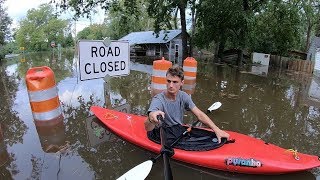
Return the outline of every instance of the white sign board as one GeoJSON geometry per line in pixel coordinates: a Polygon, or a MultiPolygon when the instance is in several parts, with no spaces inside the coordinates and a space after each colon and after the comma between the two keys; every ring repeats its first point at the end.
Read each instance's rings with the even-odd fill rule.
{"type": "Polygon", "coordinates": [[[100,78],[105,77],[107,74],[111,76],[117,76],[128,75],[130,71],[129,64],[130,66],[130,52],[129,43],[126,41],[111,41],[111,44],[109,46],[105,46],[102,40],[81,40],[78,42],[79,58],[79,62],[80,80],[86,80],[100,78]]]}
{"type": "Polygon", "coordinates": [[[252,52],[252,59],[253,63],[257,63],[263,65],[269,66],[270,56],[270,54],[258,53],[254,52],[253,54],[252,52]]]}

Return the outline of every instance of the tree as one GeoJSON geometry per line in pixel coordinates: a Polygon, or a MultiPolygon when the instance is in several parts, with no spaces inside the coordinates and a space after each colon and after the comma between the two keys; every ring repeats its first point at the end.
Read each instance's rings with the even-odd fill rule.
{"type": "MultiPolygon", "coordinates": [[[[320,25],[319,21],[320,19],[320,2],[317,0],[309,0],[307,1],[299,1],[297,2],[301,9],[299,12],[301,12],[302,20],[306,22],[306,26],[305,27],[306,31],[306,35],[305,46],[304,50],[307,51],[309,47],[310,42],[310,38],[312,34],[312,33],[315,29],[317,24],[320,25]]],[[[317,33],[316,31],[316,35],[320,36],[320,33],[317,33]]]]}
{"type": "Polygon", "coordinates": [[[203,0],[201,4],[199,4],[198,9],[199,13],[198,22],[195,41],[198,46],[202,47],[213,42],[215,43],[217,48],[215,53],[218,57],[222,58],[222,54],[228,41],[232,44],[233,48],[239,48],[240,41],[242,41],[243,37],[239,37],[241,29],[244,28],[245,21],[243,12],[242,7],[242,0],[224,1],[217,1],[203,0]]]}
{"type": "Polygon", "coordinates": [[[27,17],[19,22],[20,27],[16,33],[16,40],[19,46],[24,47],[28,47],[28,49],[38,51],[48,50],[50,46],[50,42],[63,43],[64,41],[64,33],[68,30],[67,26],[68,22],[67,20],[62,20],[58,19],[54,13],[53,8],[47,4],[39,5],[39,9],[32,9],[27,12],[27,17]]]}
{"type": "Polygon", "coordinates": [[[183,57],[181,58],[185,59],[188,55],[188,36],[186,28],[186,14],[185,14],[187,6],[189,1],[187,0],[171,0],[173,1],[165,0],[149,0],[149,3],[148,12],[151,17],[155,19],[154,28],[155,28],[155,32],[159,32],[162,29],[172,29],[171,21],[173,16],[174,12],[178,9],[180,13],[181,32],[182,42],[182,51],[183,57]]]}
{"type": "Polygon", "coordinates": [[[106,26],[102,24],[94,24],[85,28],[77,34],[77,39],[84,39],[97,40],[101,40],[105,38],[108,35],[106,31],[106,26]]]}
{"type": "Polygon", "coordinates": [[[74,44],[74,40],[71,33],[68,33],[67,37],[65,39],[63,44],[61,44],[65,47],[72,47],[74,44]]]}
{"type": "Polygon", "coordinates": [[[281,2],[274,2],[268,4],[261,13],[252,19],[250,41],[251,42],[249,47],[254,50],[267,53],[274,53],[280,55],[286,55],[289,49],[294,49],[299,48],[301,41],[300,41],[302,36],[301,31],[301,20],[299,14],[299,6],[291,3],[281,2]]]}
{"type": "MultiPolygon", "coordinates": [[[[289,50],[301,47],[301,40],[304,36],[306,31],[301,28],[304,27],[301,14],[305,14],[302,7],[307,9],[308,3],[301,3],[301,1],[269,1],[261,0],[257,1],[243,0],[213,1],[207,0],[202,0],[197,9],[198,13],[198,24],[196,32],[196,42],[199,47],[214,42],[217,48],[216,54],[222,57],[222,53],[225,48],[231,48],[242,49],[240,56],[242,58],[242,52],[245,48],[250,51],[257,51],[267,53],[275,53],[279,55],[286,55],[289,50]]],[[[239,58],[236,64],[241,65],[242,60],[239,58]]]]}
{"type": "Polygon", "coordinates": [[[0,59],[4,58],[4,57],[7,52],[4,51],[2,47],[5,45],[5,41],[6,39],[9,35],[10,34],[9,29],[10,26],[12,21],[8,15],[5,8],[4,9],[3,5],[5,1],[6,0],[0,0],[0,59]]]}
{"type": "Polygon", "coordinates": [[[4,9],[3,5],[5,1],[6,0],[0,0],[0,46],[4,45],[5,40],[8,36],[10,32],[8,31],[10,30],[9,28],[12,22],[11,18],[8,15],[5,8],[4,9]]]}
{"type": "MultiPolygon", "coordinates": [[[[161,29],[172,29],[171,21],[172,21],[174,12],[178,7],[180,14],[180,18],[182,34],[183,57],[185,58],[187,55],[187,36],[186,25],[185,10],[187,6],[188,2],[187,0],[175,0],[171,1],[167,0],[117,0],[111,1],[99,0],[95,1],[89,0],[85,0],[80,2],[72,0],[52,0],[51,2],[55,4],[64,10],[70,9],[75,12],[75,18],[82,16],[90,17],[92,12],[96,7],[100,7],[107,12],[112,8],[115,10],[119,10],[119,12],[122,12],[119,17],[120,21],[123,24],[134,22],[132,18],[136,20],[141,20],[140,15],[139,7],[145,3],[148,10],[148,14],[154,19],[154,31],[158,33],[161,29]],[[120,4],[121,8],[118,8],[120,4]]],[[[131,32],[131,26],[125,26],[120,29],[120,32],[123,31],[127,33],[131,32]]]]}
{"type": "Polygon", "coordinates": [[[112,38],[113,39],[118,39],[132,32],[151,30],[153,30],[153,26],[151,25],[155,22],[154,21],[151,17],[148,16],[147,7],[148,9],[148,2],[145,0],[139,0],[136,5],[135,11],[131,10],[131,7],[126,7],[129,5],[123,0],[119,0],[118,3],[114,3],[112,7],[110,9],[108,13],[104,23],[106,27],[108,34],[108,36],[112,38]]]}

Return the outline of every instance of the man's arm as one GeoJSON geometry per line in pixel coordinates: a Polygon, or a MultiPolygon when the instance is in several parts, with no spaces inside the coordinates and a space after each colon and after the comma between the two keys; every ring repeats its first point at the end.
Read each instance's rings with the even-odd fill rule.
{"type": "Polygon", "coordinates": [[[197,117],[197,119],[206,125],[210,128],[216,133],[219,143],[221,142],[221,138],[224,137],[228,139],[230,135],[216,126],[210,118],[203,112],[195,106],[195,107],[191,109],[192,113],[197,117]]]}

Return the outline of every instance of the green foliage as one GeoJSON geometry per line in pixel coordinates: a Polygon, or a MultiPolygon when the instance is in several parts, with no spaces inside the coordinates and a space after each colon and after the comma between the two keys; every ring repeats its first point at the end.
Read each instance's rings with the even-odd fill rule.
{"type": "Polygon", "coordinates": [[[222,1],[215,1],[203,0],[201,4],[196,8],[199,12],[197,31],[195,39],[198,46],[203,47],[213,42],[226,47],[227,49],[232,48],[247,49],[251,51],[255,51],[267,53],[273,53],[281,55],[285,55],[289,50],[296,49],[302,50],[303,44],[303,38],[306,33],[303,29],[304,25],[303,17],[305,17],[302,4],[307,9],[308,4],[302,3],[299,1],[254,1],[234,0],[222,1]]]}
{"type": "Polygon", "coordinates": [[[291,4],[287,3],[280,2],[278,3],[269,3],[262,13],[254,17],[251,25],[250,44],[250,48],[255,51],[269,53],[273,53],[281,55],[286,55],[288,50],[293,49],[299,48],[301,34],[300,35],[301,21],[299,15],[299,9],[295,6],[291,4]]]}
{"type": "Polygon", "coordinates": [[[0,57],[1,57],[0,59],[3,59],[6,54],[17,53],[18,51],[16,44],[17,43],[11,42],[6,44],[0,48],[0,57]]]}
{"type": "Polygon", "coordinates": [[[3,44],[4,45],[5,40],[8,36],[10,34],[9,30],[10,24],[11,26],[12,21],[10,17],[8,15],[5,8],[3,6],[4,0],[0,0],[0,48],[3,44]]]}
{"type": "Polygon", "coordinates": [[[147,12],[148,2],[145,0],[138,0],[134,2],[137,4],[133,4],[134,1],[119,0],[118,3],[114,3],[110,9],[108,16],[105,20],[106,27],[108,32],[108,36],[114,39],[118,39],[132,32],[142,31],[149,30],[153,30],[152,25],[154,21],[153,19],[149,17],[147,12]]]}
{"type": "Polygon", "coordinates": [[[3,47],[0,47],[0,60],[4,59],[5,58],[6,52],[5,52],[3,47]]]}
{"type": "Polygon", "coordinates": [[[77,34],[77,39],[91,39],[100,40],[106,37],[110,37],[112,39],[118,39],[130,33],[130,32],[143,31],[152,29],[153,19],[148,16],[147,9],[147,2],[144,0],[130,1],[122,0],[114,1],[108,8],[107,15],[105,19],[103,24],[94,24],[89,26],[85,28],[77,34]]]}
{"type": "MultiPolygon", "coordinates": [[[[75,18],[79,18],[81,16],[85,16],[90,17],[92,12],[98,7],[105,10],[108,15],[110,19],[106,19],[105,24],[107,24],[109,37],[112,39],[118,39],[126,35],[131,32],[138,31],[150,30],[150,24],[153,23],[154,31],[158,32],[162,29],[172,29],[172,20],[175,19],[173,13],[175,10],[180,9],[181,24],[182,30],[182,38],[183,54],[186,55],[187,47],[187,39],[185,15],[185,9],[187,6],[188,1],[184,0],[180,1],[180,0],[169,1],[165,0],[114,0],[110,1],[100,0],[95,1],[89,0],[84,0],[80,2],[73,0],[52,0],[51,2],[55,4],[63,10],[69,9],[75,12],[75,18]]],[[[88,33],[85,31],[83,37],[88,37],[88,33]]]]}
{"type": "Polygon", "coordinates": [[[53,9],[49,4],[40,5],[39,9],[32,9],[27,12],[27,17],[19,22],[20,27],[17,31],[15,36],[18,46],[25,47],[29,50],[40,51],[48,50],[50,47],[50,42],[54,41],[54,42],[62,44],[65,40],[64,34],[68,31],[67,24],[68,26],[68,20],[61,20],[57,18],[55,14],[53,14],[53,9]]]}
{"type": "MultiPolygon", "coordinates": [[[[173,20],[179,9],[180,13],[181,30],[183,31],[186,24],[184,17],[184,13],[185,8],[191,8],[194,13],[194,18],[193,23],[197,24],[193,38],[193,42],[200,48],[207,47],[214,43],[219,49],[219,53],[226,49],[234,48],[269,53],[274,53],[280,55],[284,55],[290,50],[304,50],[312,34],[320,34],[320,15],[319,11],[320,3],[318,0],[303,1],[294,0],[288,1],[279,0],[275,1],[255,0],[231,0],[221,1],[203,0],[199,1],[193,0],[119,0],[108,1],[100,0],[96,1],[86,0],[80,2],[72,0],[55,0],[54,3],[65,9],[71,9],[76,11],[76,16],[85,15],[89,16],[95,8],[101,6],[108,14],[108,18],[105,19],[105,27],[106,31],[105,36],[109,36],[113,39],[117,39],[133,31],[141,31],[150,29],[149,25],[153,22],[153,30],[157,32],[162,29],[170,29],[175,24],[173,20]]],[[[95,31],[92,29],[85,29],[79,36],[91,39],[96,38],[99,33],[95,31]]]]}
{"type": "Polygon", "coordinates": [[[203,0],[202,3],[198,7],[199,14],[198,15],[198,22],[197,31],[195,37],[195,41],[196,45],[202,48],[213,41],[217,43],[222,42],[226,42],[228,38],[232,39],[236,39],[238,30],[242,28],[241,22],[243,21],[243,17],[241,9],[242,9],[242,5],[240,0],[236,1],[217,1],[203,0]]]}
{"type": "Polygon", "coordinates": [[[172,29],[171,22],[172,18],[172,14],[177,6],[179,2],[174,1],[150,0],[149,0],[150,6],[148,6],[148,14],[155,19],[154,27],[156,31],[163,29],[172,29]]]}
{"type": "Polygon", "coordinates": [[[63,44],[61,45],[64,47],[72,47],[74,44],[74,40],[71,33],[69,33],[67,37],[65,39],[63,44]]]}
{"type": "Polygon", "coordinates": [[[106,26],[102,24],[94,24],[90,26],[85,28],[77,34],[77,39],[81,39],[98,40],[102,40],[107,36],[108,36],[106,28],[106,26]]]}

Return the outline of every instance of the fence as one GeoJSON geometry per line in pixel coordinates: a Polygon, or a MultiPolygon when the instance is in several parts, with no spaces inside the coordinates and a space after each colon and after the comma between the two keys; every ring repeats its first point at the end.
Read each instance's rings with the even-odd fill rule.
{"type": "Polygon", "coordinates": [[[297,59],[293,59],[288,57],[284,57],[273,55],[271,55],[270,58],[270,65],[274,67],[277,67],[294,71],[297,71],[304,72],[312,75],[315,63],[315,62],[307,60],[297,59]]]}

